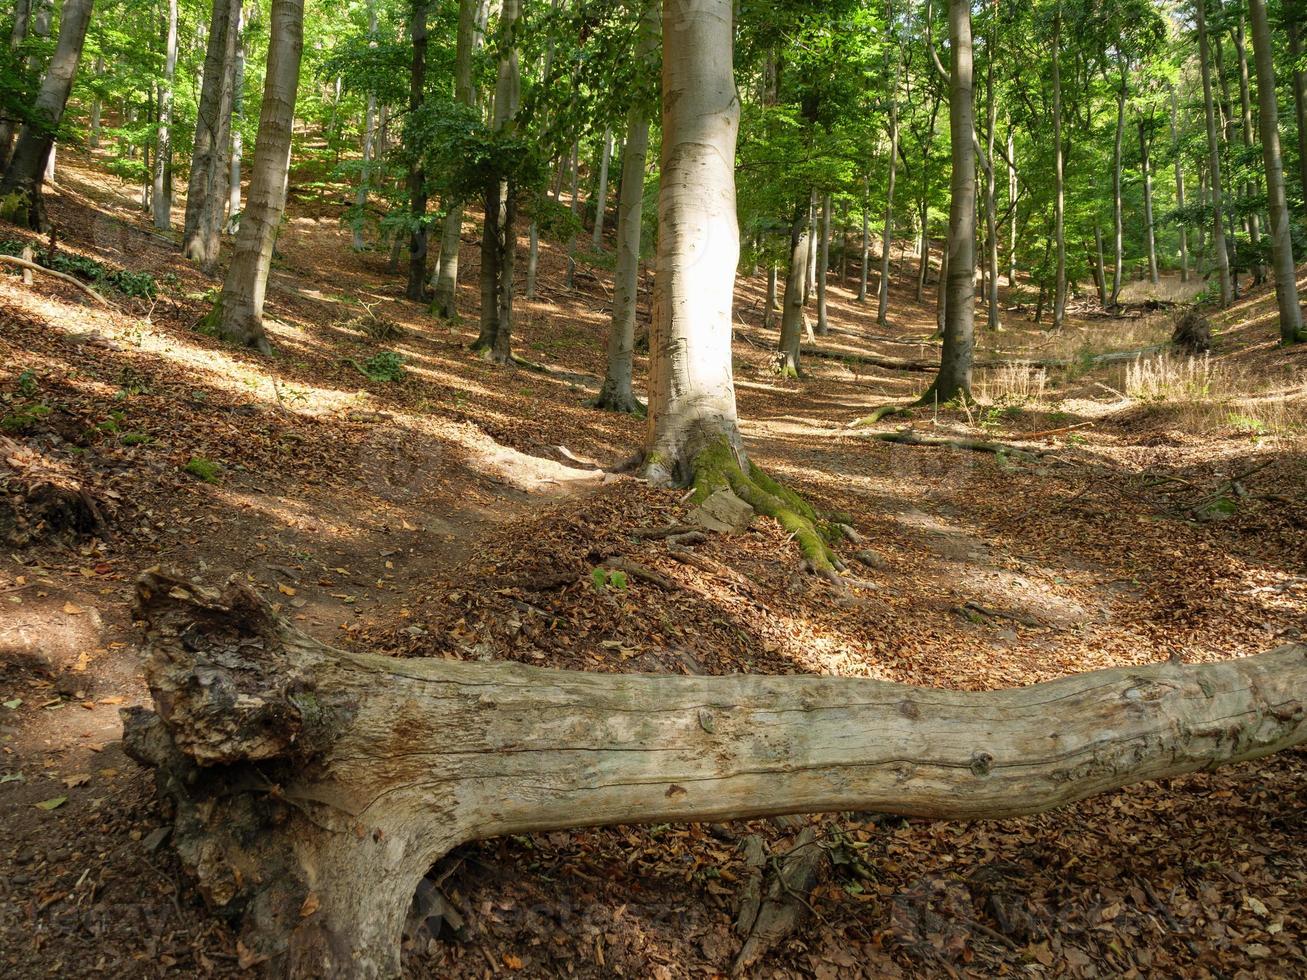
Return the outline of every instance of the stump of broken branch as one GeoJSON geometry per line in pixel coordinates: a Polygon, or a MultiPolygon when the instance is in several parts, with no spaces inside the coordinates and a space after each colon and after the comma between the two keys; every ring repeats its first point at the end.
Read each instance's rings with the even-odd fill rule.
{"type": "Polygon", "coordinates": [[[933,818],[994,818],[1033,813],[1126,784],[1258,757],[1306,741],[1307,646],[1293,645],[1249,659],[1198,666],[1169,663],[1100,672],[1015,690],[967,693],[835,677],[684,677],[571,673],[516,665],[396,659],[329,648],[296,630],[236,579],[220,594],[155,569],[138,580],[138,614],[147,626],[145,672],[155,707],[124,712],[126,749],[153,771],[159,792],[171,802],[174,846],[209,904],[240,928],[243,959],[282,977],[394,978],[405,916],[420,880],[442,855],[465,841],[509,834],[634,822],[717,821],[804,812],[870,811],[933,818]]]}

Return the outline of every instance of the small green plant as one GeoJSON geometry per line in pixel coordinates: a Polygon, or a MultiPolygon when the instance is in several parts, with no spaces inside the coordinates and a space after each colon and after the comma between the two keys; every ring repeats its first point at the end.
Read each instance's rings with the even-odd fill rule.
{"type": "Polygon", "coordinates": [[[25,407],[0,417],[0,431],[15,434],[24,434],[30,431],[38,421],[50,415],[52,410],[48,405],[38,404],[25,407]]]}
{"type": "Polygon", "coordinates": [[[33,398],[37,395],[38,388],[36,377],[33,371],[29,370],[25,370],[18,376],[17,386],[19,394],[26,398],[33,398]]]}
{"type": "Polygon", "coordinates": [[[1268,434],[1268,426],[1260,420],[1253,417],[1232,412],[1228,417],[1228,421],[1236,434],[1246,435],[1255,440],[1268,434]]]}
{"type": "Polygon", "coordinates": [[[627,590],[629,583],[625,572],[596,567],[592,570],[591,577],[592,585],[596,591],[601,592],[610,590],[619,591],[627,590]]]}
{"type": "Polygon", "coordinates": [[[136,432],[127,432],[122,435],[120,440],[123,445],[128,446],[147,445],[153,442],[153,438],[146,433],[136,432]]]}
{"type": "Polygon", "coordinates": [[[356,361],[351,361],[357,370],[372,381],[380,383],[398,382],[405,378],[405,357],[393,351],[383,351],[369,358],[360,365],[356,361]]]}
{"type": "Polygon", "coordinates": [[[192,457],[183,468],[185,472],[207,483],[214,484],[218,483],[222,467],[218,463],[203,457],[192,457]]]}
{"type": "Polygon", "coordinates": [[[109,418],[97,424],[95,428],[99,431],[106,434],[116,434],[121,431],[122,424],[125,420],[125,414],[119,411],[111,413],[109,418]]]}

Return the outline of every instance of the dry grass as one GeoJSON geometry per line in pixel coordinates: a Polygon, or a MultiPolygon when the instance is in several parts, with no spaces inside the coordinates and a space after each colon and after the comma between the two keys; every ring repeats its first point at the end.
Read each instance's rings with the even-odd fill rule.
{"type": "Polygon", "coordinates": [[[1047,371],[1043,368],[1027,362],[1015,361],[985,373],[981,382],[977,386],[977,395],[982,402],[1003,406],[1016,405],[1024,406],[1043,403],[1048,383],[1047,371]]]}
{"type": "Polygon", "coordinates": [[[1156,286],[1146,280],[1132,281],[1123,286],[1120,293],[1120,300],[1124,303],[1141,303],[1151,300],[1178,303],[1190,303],[1204,290],[1205,282],[1197,276],[1191,276],[1188,282],[1182,282],[1178,276],[1164,276],[1156,286]]]}

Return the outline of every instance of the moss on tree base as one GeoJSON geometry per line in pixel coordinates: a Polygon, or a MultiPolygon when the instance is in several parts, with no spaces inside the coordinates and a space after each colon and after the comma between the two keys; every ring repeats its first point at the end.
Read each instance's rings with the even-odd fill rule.
{"type": "Polygon", "coordinates": [[[770,476],[760,467],[747,460],[742,466],[727,441],[723,440],[695,455],[692,503],[701,504],[719,490],[728,489],[760,514],[775,519],[797,541],[807,567],[813,572],[835,582],[839,582],[838,573],[845,567],[830,545],[842,536],[839,528],[826,520],[802,497],[770,476]]]}

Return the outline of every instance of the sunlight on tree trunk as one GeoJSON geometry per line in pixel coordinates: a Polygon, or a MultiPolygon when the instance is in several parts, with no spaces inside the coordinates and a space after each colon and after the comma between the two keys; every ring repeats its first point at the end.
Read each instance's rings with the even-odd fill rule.
{"type": "Polygon", "coordinates": [[[234,88],[233,80],[239,18],[242,0],[213,0],[213,4],[196,122],[183,233],[183,253],[207,272],[212,270],[219,260],[222,222],[223,199],[227,192],[227,167],[234,88]]]}
{"type": "Polygon", "coordinates": [[[156,154],[152,200],[154,225],[158,230],[171,230],[172,195],[171,180],[173,107],[178,38],[178,0],[168,0],[168,12],[165,48],[165,66],[160,88],[158,128],[156,138],[156,154]]]}
{"type": "Polygon", "coordinates": [[[1219,297],[1221,307],[1227,306],[1233,301],[1233,293],[1229,254],[1226,245],[1222,204],[1221,169],[1221,153],[1211,81],[1211,60],[1206,22],[1205,0],[1195,0],[1196,25],[1199,44],[1199,57],[1208,147],[1208,190],[1213,216],[1211,228],[1219,281],[1219,297]]]}

